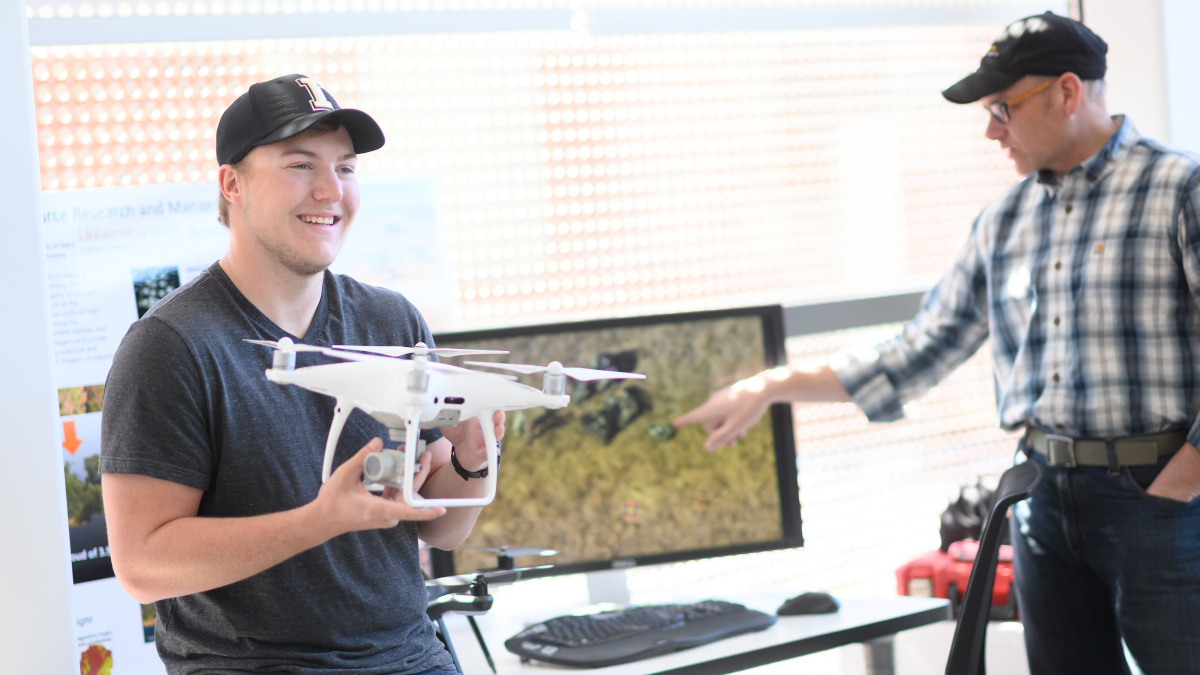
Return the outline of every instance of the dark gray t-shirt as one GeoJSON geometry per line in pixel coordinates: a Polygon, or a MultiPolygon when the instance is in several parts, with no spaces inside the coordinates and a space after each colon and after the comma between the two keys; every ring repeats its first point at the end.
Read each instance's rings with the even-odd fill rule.
{"type": "MultiPolygon", "coordinates": [[[[199,516],[221,517],[250,516],[296,508],[314,500],[320,487],[322,456],[333,413],[334,399],[296,387],[269,382],[263,373],[272,363],[272,349],[242,341],[246,338],[276,340],[284,336],[309,344],[411,345],[418,341],[434,344],[420,313],[401,295],[326,272],[322,298],[306,336],[287,335],[239,292],[217,263],[169,296],[132,326],[118,349],[105,387],[100,472],[145,475],[202,489],[199,516]]],[[[425,614],[427,596],[419,565],[415,524],[403,523],[392,529],[345,533],[252,577],[218,589],[157,602],[156,646],[170,673],[251,672],[321,673],[340,670],[368,674],[416,673],[452,663],[425,614]]],[[[335,469],[376,435],[387,440],[387,428],[357,409],[346,422],[333,463],[335,469]]],[[[297,367],[337,361],[319,354],[297,353],[297,367]]],[[[441,436],[435,429],[422,435],[429,442],[441,436]]]]}

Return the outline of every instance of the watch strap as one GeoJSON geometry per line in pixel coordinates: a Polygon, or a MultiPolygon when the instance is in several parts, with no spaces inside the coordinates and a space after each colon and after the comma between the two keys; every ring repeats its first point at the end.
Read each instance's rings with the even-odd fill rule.
{"type": "Polygon", "coordinates": [[[476,471],[468,471],[457,461],[456,451],[452,445],[451,456],[451,463],[456,472],[465,480],[476,478],[485,478],[490,474],[487,465],[476,471]]]}

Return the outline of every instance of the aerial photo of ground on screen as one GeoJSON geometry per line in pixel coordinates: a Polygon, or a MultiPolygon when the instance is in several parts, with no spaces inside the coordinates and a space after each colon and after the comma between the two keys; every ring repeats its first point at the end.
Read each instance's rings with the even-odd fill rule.
{"type": "MultiPolygon", "coordinates": [[[[543,547],[561,551],[551,561],[557,564],[648,555],[776,539],[781,533],[774,448],[768,421],[758,423],[734,450],[709,453],[703,449],[704,431],[697,426],[674,431],[670,420],[704,401],[714,389],[763,370],[763,338],[757,317],[723,319],[700,330],[691,322],[480,341],[439,340],[438,345],[508,350],[510,354],[489,359],[514,363],[544,364],[556,359],[565,365],[643,373],[647,379],[568,383],[572,404],[560,411],[533,409],[509,413],[496,502],[485,508],[470,538],[456,553],[456,570],[461,572],[495,566],[495,556],[468,547],[543,547]]],[[[540,388],[540,377],[526,377],[522,381],[540,388]]]]}

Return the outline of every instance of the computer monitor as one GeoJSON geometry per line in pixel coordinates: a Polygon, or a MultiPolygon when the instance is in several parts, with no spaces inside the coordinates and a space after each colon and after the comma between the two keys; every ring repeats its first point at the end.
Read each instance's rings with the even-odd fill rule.
{"type": "MultiPolygon", "coordinates": [[[[803,544],[791,407],[777,404],[733,448],[707,453],[702,446],[707,434],[697,425],[674,430],[670,421],[703,402],[718,388],[786,362],[782,307],[764,306],[689,313],[612,319],[434,335],[437,346],[509,350],[506,356],[466,358],[543,365],[556,360],[565,365],[638,372],[645,380],[608,380],[569,383],[570,405],[560,410],[531,409],[508,413],[495,502],[484,508],[468,540],[454,552],[431,550],[433,576],[442,577],[496,567],[498,554],[477,548],[541,548],[558,550],[557,556],[516,560],[517,567],[539,565],[524,578],[605,570],[795,547],[803,544]]],[[[540,387],[540,376],[524,376],[532,386],[540,387]]]]}

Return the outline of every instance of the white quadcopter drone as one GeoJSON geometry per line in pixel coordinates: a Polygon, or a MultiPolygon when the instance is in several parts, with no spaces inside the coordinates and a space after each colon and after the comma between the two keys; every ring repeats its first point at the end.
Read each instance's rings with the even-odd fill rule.
{"type": "Polygon", "coordinates": [[[331,347],[305,345],[284,337],[277,341],[246,339],[251,343],[272,347],[275,351],[272,367],[265,372],[268,380],[280,384],[291,384],[335,398],[335,412],[326,444],[322,470],[322,483],[330,477],[337,441],[352,410],[358,408],[388,427],[391,440],[403,443],[406,450],[385,450],[368,454],[363,466],[364,484],[369,490],[389,486],[400,489],[407,504],[416,507],[441,506],[452,507],[483,506],[493,502],[496,490],[498,446],[493,427],[494,412],[540,407],[555,409],[567,406],[571,397],[565,393],[565,377],[585,381],[609,379],[645,379],[641,374],[562,366],[558,361],[545,366],[484,362],[466,362],[470,365],[504,369],[526,374],[544,373],[541,390],[513,381],[516,377],[469,369],[429,360],[429,355],[452,356],[508,353],[504,351],[430,348],[419,342],[413,347],[336,345],[331,347]],[[426,499],[412,489],[416,462],[425,447],[419,431],[439,426],[453,426],[470,417],[478,418],[487,448],[487,495],[476,498],[426,499]],[[295,368],[295,352],[317,352],[346,362],[295,368]],[[409,354],[411,359],[396,358],[409,354]]]}

